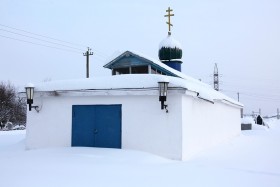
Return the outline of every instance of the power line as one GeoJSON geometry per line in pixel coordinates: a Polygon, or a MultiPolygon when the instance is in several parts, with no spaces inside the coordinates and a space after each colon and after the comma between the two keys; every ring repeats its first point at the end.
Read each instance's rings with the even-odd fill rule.
{"type": "MultiPolygon", "coordinates": [[[[32,35],[34,35],[45,38],[69,44],[76,46],[89,47],[87,46],[75,43],[62,40],[47,36],[39,34],[38,34],[24,30],[12,27],[6,25],[0,24],[0,26],[26,33],[32,35]]],[[[62,44],[55,42],[42,39],[36,37],[30,36],[16,32],[11,31],[4,29],[0,29],[0,30],[14,34],[38,40],[56,45],[62,46],[68,48],[69,48],[80,51],[84,51],[83,49],[74,47],[68,45],[62,44]]],[[[53,48],[57,49],[64,50],[64,49],[57,47],[53,47],[42,44],[40,44],[29,41],[19,39],[11,38],[13,37],[3,36],[2,34],[2,37],[24,42],[36,45],[44,46],[46,47],[53,48]]],[[[95,55],[97,55],[104,59],[103,60],[108,58],[108,56],[100,51],[94,49],[95,55]]],[[[73,50],[65,49],[67,51],[71,51],[73,50]]]]}
{"type": "Polygon", "coordinates": [[[247,96],[248,98],[248,96],[252,98],[252,97],[255,98],[267,100],[278,101],[280,101],[280,95],[270,95],[258,94],[245,92],[241,92],[228,90],[223,90],[224,92],[239,93],[239,95],[247,96]]]}
{"type": "Polygon", "coordinates": [[[108,58],[108,56],[104,54],[99,54],[101,53],[103,53],[97,50],[94,50],[95,54],[96,55],[97,55],[102,58],[103,58],[103,60],[108,58]]]}
{"type": "MultiPolygon", "coordinates": [[[[267,77],[270,75],[266,75],[266,77],[255,77],[251,79],[243,79],[243,82],[251,82],[251,80],[255,82],[258,81],[256,82],[265,81],[274,81],[275,79],[275,77],[267,77]]],[[[230,82],[235,81],[233,82],[238,82],[241,80],[237,79],[235,78],[237,77],[224,76],[224,80],[225,79],[230,82]]]]}
{"type": "MultiPolygon", "coordinates": [[[[272,81],[268,81],[260,83],[261,82],[253,80],[249,81],[247,79],[247,82],[246,82],[241,79],[242,81],[242,83],[239,79],[239,82],[235,82],[227,81],[227,80],[222,82],[225,83],[223,84],[230,86],[242,86],[246,85],[255,86],[268,86],[272,87],[270,86],[277,88],[278,85],[269,85],[274,81],[276,83],[280,82],[276,79],[275,79],[272,81]]],[[[279,86],[278,88],[280,88],[279,86]]]]}
{"type": "Polygon", "coordinates": [[[97,56],[96,52],[95,55],[96,55],[95,58],[99,59],[100,62],[105,62],[106,58],[101,57],[97,56]]]}
{"type": "MultiPolygon", "coordinates": [[[[271,102],[275,101],[279,102],[280,100],[280,99],[275,98],[271,98],[259,97],[250,96],[249,98],[247,95],[246,100],[250,100],[259,101],[261,100],[266,101],[273,101],[271,102]]],[[[244,102],[242,100],[241,98],[241,102],[244,102]]],[[[244,99],[244,94],[243,97],[244,99]]]]}
{"type": "Polygon", "coordinates": [[[253,92],[251,91],[256,90],[258,92],[262,91],[263,93],[264,89],[266,93],[279,93],[280,91],[280,87],[278,87],[277,83],[273,84],[269,85],[271,84],[264,85],[250,84],[245,85],[247,86],[240,85],[236,85],[225,83],[224,85],[225,89],[229,89],[233,90],[232,89],[245,92],[253,92]]]}
{"type": "Polygon", "coordinates": [[[6,36],[0,35],[0,37],[2,37],[18,41],[27,43],[35,45],[42,46],[46,47],[51,48],[62,50],[70,52],[77,53],[81,54],[82,53],[73,50],[61,48],[56,47],[52,46],[44,45],[45,44],[40,44],[24,40],[14,38],[6,36]]]}
{"type": "Polygon", "coordinates": [[[4,29],[0,29],[0,30],[14,34],[30,38],[45,42],[57,45],[63,46],[69,48],[71,48],[77,50],[84,51],[81,49],[73,47],[58,43],[49,41],[34,37],[25,35],[23,34],[18,33],[11,31],[6,30],[4,29]]]}
{"type": "Polygon", "coordinates": [[[55,40],[61,42],[70,44],[78,46],[87,47],[89,47],[84,45],[83,45],[70,42],[69,42],[62,40],[58,39],[43,35],[34,33],[32,32],[27,31],[20,29],[19,29],[12,27],[1,24],[0,25],[0,26],[16,30],[30,34],[46,38],[53,40],[55,40]]]}
{"type": "Polygon", "coordinates": [[[278,101],[279,100],[280,102],[280,97],[278,98],[272,97],[270,96],[260,95],[245,93],[240,93],[243,95],[257,98],[262,99],[273,100],[278,101]]]}
{"type": "MultiPolygon", "coordinates": [[[[274,95],[260,94],[253,93],[247,92],[242,92],[244,91],[238,93],[241,93],[239,94],[252,95],[257,96],[272,97],[279,97],[280,99],[280,95],[274,95]]],[[[222,91],[229,92],[237,93],[237,91],[229,90],[224,90],[222,91]]]]}

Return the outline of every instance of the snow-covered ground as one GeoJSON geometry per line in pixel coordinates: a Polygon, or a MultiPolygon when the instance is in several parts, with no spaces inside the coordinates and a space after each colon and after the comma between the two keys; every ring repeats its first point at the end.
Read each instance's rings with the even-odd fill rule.
{"type": "Polygon", "coordinates": [[[280,120],[271,120],[266,123],[268,123],[270,128],[254,125],[252,131],[245,131],[238,137],[221,145],[203,152],[189,160],[184,162],[180,161],[169,160],[146,153],[130,150],[107,149],[97,148],[58,148],[34,150],[24,150],[25,131],[20,131],[0,132],[0,186],[11,187],[79,187],[93,186],[102,187],[109,186],[132,187],[181,187],[189,186],[194,187],[227,187],[231,186],[236,187],[280,187],[280,120]]]}

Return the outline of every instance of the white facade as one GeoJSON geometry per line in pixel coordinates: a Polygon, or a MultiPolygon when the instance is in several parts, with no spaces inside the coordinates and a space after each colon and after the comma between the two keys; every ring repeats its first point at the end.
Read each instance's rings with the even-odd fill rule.
{"type": "Polygon", "coordinates": [[[192,156],[198,152],[209,148],[240,134],[241,128],[240,108],[234,107],[232,105],[228,104],[218,101],[213,104],[212,103],[197,99],[191,99],[186,96],[182,96],[182,112],[183,116],[182,129],[183,138],[182,145],[182,153],[183,151],[182,159],[184,160],[192,156]]]}
{"type": "MultiPolygon", "coordinates": [[[[178,83],[173,80],[181,78],[170,78],[170,87],[167,98],[168,113],[161,109],[158,99],[157,80],[165,78],[164,76],[146,76],[139,77],[144,78],[152,77],[145,83],[138,85],[139,89],[134,89],[130,88],[121,81],[121,86],[126,89],[121,90],[117,89],[91,90],[77,89],[71,90],[65,85],[64,90],[60,91],[49,85],[40,85],[35,93],[34,104],[39,106],[40,110],[38,113],[34,110],[27,112],[27,136],[26,145],[27,149],[34,149],[48,147],[71,147],[72,118],[72,105],[104,105],[121,104],[122,108],[121,141],[122,149],[132,149],[149,152],[154,154],[173,159],[185,160],[200,151],[210,147],[239,134],[241,130],[240,113],[241,105],[221,99],[212,101],[208,101],[198,98],[196,92],[194,92],[182,87],[178,88],[178,83]]],[[[121,76],[124,78],[133,78],[137,82],[136,76],[121,76]]]]}
{"type": "Polygon", "coordinates": [[[180,113],[180,105],[180,100],[178,96],[171,96],[167,99],[174,104],[169,106],[170,113],[161,110],[157,95],[148,95],[144,96],[130,95],[125,95],[121,96],[79,96],[67,97],[63,96],[47,97],[41,98],[43,103],[42,110],[38,113],[36,111],[28,112],[27,133],[27,139],[26,144],[28,149],[47,147],[67,147],[71,146],[72,112],[72,105],[92,105],[101,104],[105,105],[118,104],[122,104],[122,149],[133,149],[145,151],[164,156],[169,158],[180,159],[181,151],[181,144],[179,143],[181,139],[180,131],[181,129],[180,125],[182,120],[178,117],[177,113],[180,113]]]}

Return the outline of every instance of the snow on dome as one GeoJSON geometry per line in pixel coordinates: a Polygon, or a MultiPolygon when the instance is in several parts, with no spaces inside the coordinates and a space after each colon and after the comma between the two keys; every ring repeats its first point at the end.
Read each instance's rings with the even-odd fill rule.
{"type": "Polygon", "coordinates": [[[35,87],[34,84],[30,83],[28,83],[28,85],[27,83],[25,87],[35,87]]]}
{"type": "Polygon", "coordinates": [[[164,40],[163,39],[159,45],[159,49],[164,48],[162,47],[169,48],[177,48],[182,49],[182,48],[181,44],[170,35],[168,35],[164,40]]]}

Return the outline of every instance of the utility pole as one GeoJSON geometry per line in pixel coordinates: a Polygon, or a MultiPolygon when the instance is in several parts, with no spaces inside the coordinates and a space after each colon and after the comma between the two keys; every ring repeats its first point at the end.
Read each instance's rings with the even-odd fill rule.
{"type": "Polygon", "coordinates": [[[219,91],[219,77],[217,63],[215,63],[214,72],[213,76],[214,80],[214,89],[217,91],[219,91]]]}
{"type": "Polygon", "coordinates": [[[84,53],[83,54],[85,57],[86,55],[86,78],[89,78],[89,56],[94,54],[93,53],[92,51],[91,53],[91,50],[88,46],[88,50],[84,53]]]}
{"type": "Polygon", "coordinates": [[[277,107],[277,119],[280,119],[279,107],[278,109],[277,107]]]}
{"type": "MultiPolygon", "coordinates": [[[[241,108],[241,117],[242,119],[244,115],[243,112],[243,108],[241,108]]],[[[239,97],[240,93],[238,91],[237,93],[238,99],[238,103],[240,101],[239,97]]]]}
{"type": "Polygon", "coordinates": [[[237,92],[238,100],[239,103],[239,92],[237,92]]]}

